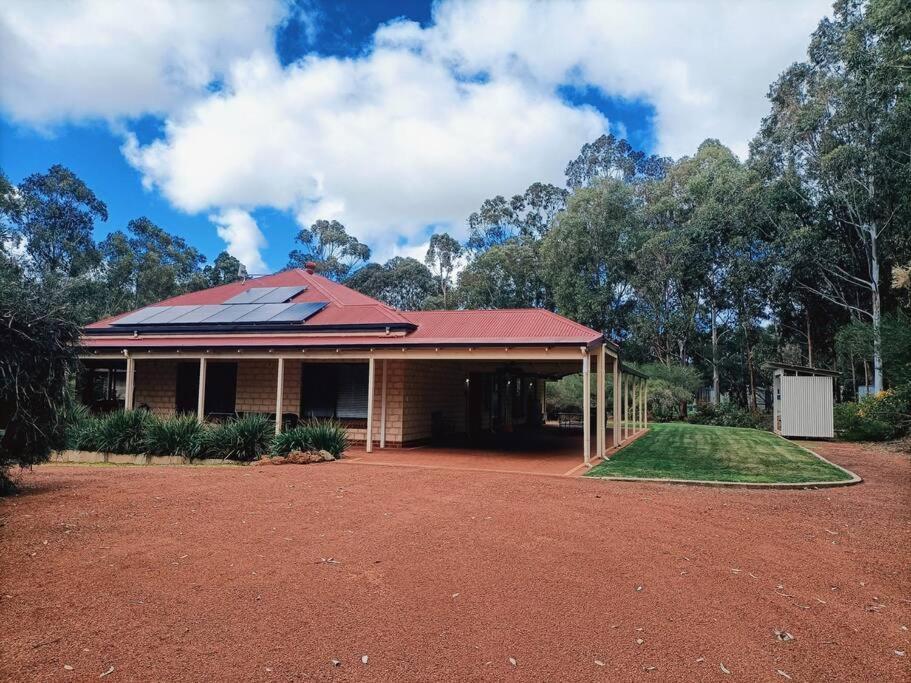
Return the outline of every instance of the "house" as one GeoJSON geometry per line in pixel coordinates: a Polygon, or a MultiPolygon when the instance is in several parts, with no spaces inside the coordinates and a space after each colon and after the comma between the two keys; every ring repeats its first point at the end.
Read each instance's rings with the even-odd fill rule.
{"type": "Polygon", "coordinates": [[[88,325],[83,331],[81,355],[86,370],[78,384],[83,401],[97,409],[144,407],[158,414],[193,413],[209,421],[251,412],[283,416],[276,423],[276,432],[302,418],[336,418],[346,426],[351,440],[364,443],[365,450],[421,444],[453,435],[473,437],[493,432],[506,434],[542,421],[545,381],[576,373],[597,374],[597,416],[584,415],[582,455],[587,464],[592,459],[592,431],[595,458],[631,435],[633,423],[645,427],[645,388],[642,376],[621,364],[618,349],[598,332],[544,309],[402,312],[319,275],[310,266],[190,293],[88,325]],[[614,374],[613,414],[625,416],[623,426],[607,436],[603,386],[607,372],[614,374]]]}

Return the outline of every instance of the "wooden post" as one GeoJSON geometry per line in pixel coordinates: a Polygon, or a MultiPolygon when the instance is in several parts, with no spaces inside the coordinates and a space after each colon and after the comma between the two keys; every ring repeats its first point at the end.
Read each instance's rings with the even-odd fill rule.
{"type": "Polygon", "coordinates": [[[613,363],[613,447],[619,447],[621,440],[620,423],[621,403],[621,376],[619,366],[619,358],[614,358],[613,363]]]}
{"type": "Polygon", "coordinates": [[[366,452],[371,453],[373,450],[372,442],[373,420],[374,393],[375,379],[375,359],[371,356],[368,362],[368,391],[367,416],[366,452]]]}
{"type": "Polygon", "coordinates": [[[642,413],[643,427],[644,431],[648,429],[648,390],[647,379],[643,381],[643,408],[642,413]]]}
{"type": "Polygon", "coordinates": [[[206,374],[206,365],[207,361],[205,357],[200,358],[199,373],[198,399],[197,406],[197,416],[198,422],[203,423],[205,420],[205,396],[206,374]]]}
{"type": "Polygon", "coordinates": [[[583,421],[583,458],[586,465],[590,464],[590,437],[591,433],[590,414],[590,354],[585,350],[582,361],[582,371],[583,395],[582,399],[583,421]]]}
{"type": "Polygon", "coordinates": [[[597,456],[603,459],[605,454],[605,425],[606,421],[605,416],[605,366],[606,356],[603,344],[598,352],[597,367],[597,395],[596,399],[597,411],[597,436],[596,440],[597,456]]]}
{"type": "Polygon", "coordinates": [[[126,362],[125,397],[124,409],[128,411],[133,410],[134,406],[134,394],[135,372],[135,359],[128,356],[126,362]]]}
{"type": "Polygon", "coordinates": [[[630,432],[631,425],[630,421],[631,415],[631,387],[632,375],[628,375],[624,383],[625,405],[624,418],[624,439],[629,438],[631,431],[630,432]]]}
{"type": "Polygon", "coordinates": [[[387,360],[383,359],[382,364],[381,397],[381,413],[380,436],[380,448],[382,449],[386,447],[386,407],[387,385],[387,360]]]}
{"type": "Polygon", "coordinates": [[[275,435],[281,434],[282,426],[283,402],[284,367],[284,358],[278,357],[277,380],[276,401],[275,416],[275,435]]]}

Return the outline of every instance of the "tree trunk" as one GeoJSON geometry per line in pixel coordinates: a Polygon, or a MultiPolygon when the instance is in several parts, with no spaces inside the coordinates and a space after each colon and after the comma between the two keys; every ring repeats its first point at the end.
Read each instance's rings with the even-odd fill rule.
{"type": "Polygon", "coordinates": [[[717,326],[717,310],[713,301],[711,308],[711,324],[712,366],[712,403],[717,407],[720,403],[720,383],[719,360],[719,344],[717,326]]]}
{"type": "Polygon", "coordinates": [[[755,384],[753,362],[753,350],[750,344],[748,336],[748,329],[746,324],[743,324],[745,352],[749,385],[748,406],[751,410],[756,410],[755,384]]]}
{"type": "Polygon", "coordinates": [[[808,366],[813,368],[813,347],[811,331],[809,310],[805,308],[806,333],[808,352],[808,366]]]}
{"type": "Polygon", "coordinates": [[[881,320],[881,302],[879,288],[880,275],[879,270],[878,247],[876,231],[874,226],[869,232],[870,238],[870,270],[872,293],[873,358],[874,372],[874,392],[878,393],[883,390],[882,355],[881,320]]]}

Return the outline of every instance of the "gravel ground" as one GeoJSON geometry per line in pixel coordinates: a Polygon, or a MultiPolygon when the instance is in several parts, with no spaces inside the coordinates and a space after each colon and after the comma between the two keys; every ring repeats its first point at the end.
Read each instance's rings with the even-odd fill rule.
{"type": "Polygon", "coordinates": [[[859,486],[815,491],[752,491],[508,474],[330,464],[260,468],[169,468],[45,466],[23,476],[25,493],[0,502],[0,680],[96,680],[106,672],[105,680],[504,680],[907,680],[911,658],[911,616],[909,458],[845,445],[809,445],[867,479],[859,486]]]}

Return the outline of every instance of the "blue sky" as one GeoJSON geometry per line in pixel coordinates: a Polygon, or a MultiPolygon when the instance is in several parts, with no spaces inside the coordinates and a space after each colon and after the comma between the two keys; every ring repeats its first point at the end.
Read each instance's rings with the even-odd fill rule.
{"type": "Polygon", "coordinates": [[[9,77],[0,82],[0,166],[14,182],[59,162],[75,171],[109,205],[110,221],[97,227],[98,238],[141,215],[186,238],[211,258],[226,247],[255,271],[282,268],[298,228],[317,218],[339,218],[382,259],[398,254],[419,256],[435,228],[464,237],[465,219],[487,196],[515,194],[537,179],[562,184],[562,169],[584,142],[610,130],[644,151],[679,156],[692,152],[704,137],[716,137],[742,155],[766,108],[764,94],[777,73],[804,54],[808,36],[827,9],[826,2],[782,3],[774,14],[765,3],[692,2],[685,10],[665,3],[584,2],[543,4],[397,1],[383,3],[262,0],[229,3],[175,2],[172,10],[99,0],[78,0],[68,7],[15,0],[0,7],[0,54],[9,77]],[[80,38],[68,44],[60,29],[80,38]]]}

